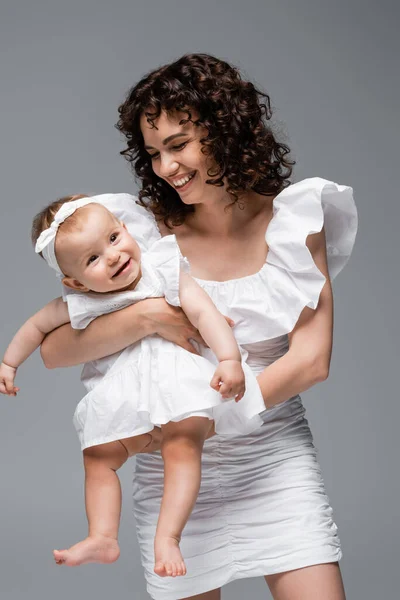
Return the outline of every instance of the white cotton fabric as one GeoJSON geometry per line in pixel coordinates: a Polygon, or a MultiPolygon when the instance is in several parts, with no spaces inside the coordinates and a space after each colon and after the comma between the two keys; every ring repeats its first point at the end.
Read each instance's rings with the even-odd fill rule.
{"type": "Polygon", "coordinates": [[[56,271],[58,277],[62,278],[64,275],[58,263],[55,252],[55,243],[59,227],[65,220],[74,214],[76,210],[96,201],[94,196],[90,198],[82,198],[72,201],[64,203],[56,213],[50,226],[47,230],[42,231],[36,243],[35,248],[35,253],[41,253],[43,257],[51,268],[56,271]]]}
{"type": "MultiPolygon", "coordinates": [[[[195,355],[172,343],[157,336],[149,336],[119,353],[96,362],[98,367],[84,369],[82,380],[88,391],[76,408],[73,420],[82,449],[101,444],[142,434],[170,421],[177,421],[194,416],[202,416],[214,420],[216,432],[226,435],[244,434],[261,426],[262,420],[259,415],[265,408],[258,382],[251,370],[243,360],[246,384],[246,392],[241,400],[225,399],[209,386],[218,362],[210,351],[206,357],[195,355]]],[[[72,292],[65,295],[72,326],[78,329],[86,328],[91,321],[100,315],[118,310],[146,298],[163,297],[172,305],[179,306],[179,284],[180,270],[189,271],[188,261],[182,257],[174,235],[155,240],[148,251],[142,251],[141,264],[142,277],[134,290],[107,294],[72,292]]],[[[140,219],[133,224],[125,223],[133,238],[137,235],[140,225],[140,219]]],[[[96,202],[100,200],[108,208],[108,199],[97,195],[96,202]]],[[[248,355],[243,350],[243,359],[248,355]]],[[[143,248],[147,240],[143,239],[143,248]]]]}
{"type": "MultiPolygon", "coordinates": [[[[263,425],[252,433],[241,436],[218,436],[206,441],[203,452],[202,483],[196,506],[183,533],[181,546],[188,570],[186,577],[160,578],[154,572],[153,542],[163,489],[163,465],[160,453],[137,456],[134,483],[134,511],[141,554],[149,594],[155,600],[177,600],[206,592],[236,579],[266,575],[339,560],[342,554],[329,500],[326,494],[311,434],[300,397],[296,396],[262,413],[263,425]]],[[[329,273],[332,280],[347,263],[353,247],[357,230],[357,212],[350,188],[319,178],[311,178],[292,185],[275,197],[273,218],[266,232],[268,254],[264,265],[257,274],[224,282],[197,280],[209,294],[219,309],[234,320],[236,338],[248,354],[246,362],[256,375],[288,351],[288,333],[293,329],[304,307],[316,308],[325,278],[316,265],[306,245],[307,236],[325,227],[329,273]]],[[[192,394],[196,394],[196,387],[192,385],[192,394]]]]}

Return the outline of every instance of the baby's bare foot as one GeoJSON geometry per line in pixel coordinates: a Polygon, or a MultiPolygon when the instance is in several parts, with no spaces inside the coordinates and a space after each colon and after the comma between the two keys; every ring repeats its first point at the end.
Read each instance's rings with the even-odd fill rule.
{"type": "Polygon", "coordinates": [[[114,562],[119,558],[120,552],[117,540],[109,537],[99,535],[97,536],[90,536],[66,550],[54,550],[53,553],[55,561],[58,565],[76,566],[89,563],[110,563],[114,562]]]}
{"type": "Polygon", "coordinates": [[[186,575],[186,568],[179,546],[179,542],[175,537],[156,536],[155,541],[155,563],[154,572],[162,577],[169,576],[173,577],[186,575]]]}

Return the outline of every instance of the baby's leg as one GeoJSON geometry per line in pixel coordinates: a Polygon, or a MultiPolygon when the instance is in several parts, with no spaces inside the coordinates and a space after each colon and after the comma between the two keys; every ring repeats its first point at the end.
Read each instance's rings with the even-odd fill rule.
{"type": "Polygon", "coordinates": [[[147,433],[128,440],[117,441],[88,448],[83,451],[85,474],[85,494],[86,510],[89,526],[88,538],[65,550],[54,550],[53,554],[57,564],[64,564],[70,566],[76,566],[92,562],[99,563],[111,563],[117,560],[119,556],[119,548],[117,538],[120,518],[121,502],[121,489],[119,479],[116,472],[133,452],[133,448],[138,452],[150,442],[151,438],[147,433]]]}
{"type": "Polygon", "coordinates": [[[181,535],[196,501],[201,481],[201,455],[204,442],[214,423],[207,418],[203,417],[192,417],[178,422],[171,422],[162,427],[162,440],[161,449],[164,462],[164,489],[160,512],[155,539],[155,564],[154,571],[161,576],[186,575],[186,568],[179,547],[181,535]]]}

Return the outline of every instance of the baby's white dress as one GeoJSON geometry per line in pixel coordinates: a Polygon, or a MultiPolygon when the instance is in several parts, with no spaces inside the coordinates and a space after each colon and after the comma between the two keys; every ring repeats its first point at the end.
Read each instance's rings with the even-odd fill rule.
{"type": "MultiPolygon", "coordinates": [[[[236,579],[268,575],[318,564],[338,561],[342,555],[335,523],[300,396],[296,396],[262,413],[263,425],[252,433],[241,436],[215,436],[205,442],[202,458],[202,481],[198,499],[182,536],[181,547],[187,568],[187,576],[174,578],[160,578],[154,572],[153,541],[163,488],[163,465],[160,453],[137,455],[135,463],[134,490],[134,507],[139,545],[149,594],[154,600],[176,600],[204,593],[236,579]]],[[[329,273],[332,280],[342,270],[351,254],[357,232],[357,214],[351,188],[313,177],[292,185],[275,197],[273,217],[266,231],[268,251],[265,263],[258,273],[225,282],[197,280],[221,311],[235,320],[234,332],[239,343],[248,352],[247,363],[256,375],[288,352],[288,333],[292,331],[304,307],[316,308],[326,279],[316,266],[306,244],[307,236],[325,227],[329,273]]],[[[155,237],[160,236],[152,216],[148,214],[147,219],[155,237]]]]}
{"type": "MultiPolygon", "coordinates": [[[[214,420],[216,433],[232,435],[250,432],[262,425],[262,420],[259,415],[265,408],[256,377],[245,361],[247,354],[244,350],[242,363],[246,381],[246,391],[239,403],[232,399],[224,400],[219,393],[209,386],[218,362],[212,352],[207,351],[207,358],[193,354],[173,343],[155,335],[146,337],[118,353],[92,363],[84,369],[82,380],[88,392],[75,408],[74,423],[80,441],[82,450],[89,447],[142,434],[170,421],[178,421],[193,416],[202,416],[214,420]]],[[[134,215],[134,202],[133,197],[125,194],[105,194],[95,198],[124,222],[132,236],[137,240],[142,250],[141,263],[142,277],[134,290],[104,294],[69,291],[65,295],[72,327],[82,329],[98,316],[121,309],[146,298],[164,297],[172,306],[180,306],[179,295],[179,278],[181,269],[189,271],[188,261],[181,255],[174,234],[154,241],[152,234],[146,236],[148,216],[144,209],[145,216],[139,211],[134,215]]]]}

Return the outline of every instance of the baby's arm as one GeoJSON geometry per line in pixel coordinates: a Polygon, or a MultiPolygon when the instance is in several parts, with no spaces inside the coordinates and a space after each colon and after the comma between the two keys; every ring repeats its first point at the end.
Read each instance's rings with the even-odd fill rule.
{"type": "Polygon", "coordinates": [[[205,341],[216,355],[220,363],[211,382],[211,387],[219,391],[224,398],[235,396],[237,401],[242,398],[245,390],[243,370],[241,364],[241,355],[236,340],[230,327],[223,316],[218,310],[208,295],[191,276],[184,272],[180,273],[180,300],[182,308],[191,322],[199,331],[205,341]]]}
{"type": "Polygon", "coordinates": [[[0,367],[0,393],[15,396],[19,388],[14,387],[14,381],[17,369],[41,344],[46,334],[64,324],[70,321],[66,303],[61,298],[57,298],[49,303],[34,315],[28,319],[16,334],[7,349],[0,367]]]}

